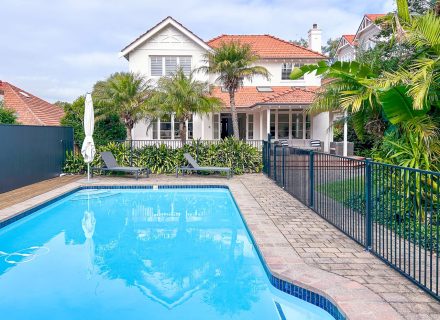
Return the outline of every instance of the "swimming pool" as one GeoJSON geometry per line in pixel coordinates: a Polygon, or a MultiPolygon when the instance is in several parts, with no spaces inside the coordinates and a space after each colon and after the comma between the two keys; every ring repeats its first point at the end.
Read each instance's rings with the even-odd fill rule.
{"type": "Polygon", "coordinates": [[[0,229],[0,310],[5,319],[233,319],[334,319],[329,313],[314,305],[276,289],[271,283],[228,188],[212,187],[208,188],[114,188],[82,189],[58,200],[0,229]]]}

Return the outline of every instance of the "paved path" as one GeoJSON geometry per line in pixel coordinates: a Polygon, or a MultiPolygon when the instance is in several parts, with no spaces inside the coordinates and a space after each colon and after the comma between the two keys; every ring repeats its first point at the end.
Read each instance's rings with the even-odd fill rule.
{"type": "Polygon", "coordinates": [[[367,287],[378,294],[406,319],[440,319],[440,303],[368,252],[320,217],[315,213],[277,186],[272,181],[261,175],[248,175],[240,178],[243,183],[289,242],[299,256],[308,264],[357,282],[367,287]]]}

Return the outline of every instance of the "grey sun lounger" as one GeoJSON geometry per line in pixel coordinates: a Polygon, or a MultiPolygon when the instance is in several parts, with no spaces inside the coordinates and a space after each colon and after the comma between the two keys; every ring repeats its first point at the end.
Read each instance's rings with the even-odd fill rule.
{"type": "Polygon", "coordinates": [[[105,167],[95,167],[91,168],[91,174],[93,177],[93,171],[97,170],[106,171],[122,172],[131,173],[135,174],[137,181],[140,174],[145,173],[146,173],[147,178],[149,176],[149,172],[150,172],[149,168],[145,167],[146,168],[132,167],[127,167],[121,166],[119,165],[111,152],[101,152],[101,157],[105,164],[105,167]]]}
{"type": "Polygon", "coordinates": [[[226,172],[227,174],[227,178],[229,179],[232,175],[232,173],[231,168],[223,167],[203,167],[199,166],[197,162],[194,159],[189,153],[185,153],[184,156],[185,158],[188,162],[188,166],[184,167],[176,167],[176,177],[178,177],[179,170],[181,170],[183,175],[184,175],[185,171],[202,171],[221,172],[226,172]]]}

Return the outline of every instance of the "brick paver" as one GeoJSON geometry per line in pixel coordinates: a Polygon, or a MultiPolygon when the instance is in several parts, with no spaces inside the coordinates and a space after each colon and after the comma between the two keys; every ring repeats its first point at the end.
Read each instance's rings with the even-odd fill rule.
{"type": "Polygon", "coordinates": [[[440,319],[440,303],[368,252],[362,247],[349,238],[267,178],[262,175],[248,175],[240,178],[242,182],[269,216],[280,231],[289,242],[296,252],[307,264],[338,275],[354,281],[365,286],[382,297],[386,301],[400,314],[406,319],[440,319]]]}

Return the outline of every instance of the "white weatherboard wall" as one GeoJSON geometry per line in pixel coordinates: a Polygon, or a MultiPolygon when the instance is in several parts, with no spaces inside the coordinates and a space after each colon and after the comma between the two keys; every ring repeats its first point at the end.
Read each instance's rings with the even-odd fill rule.
{"type": "MultiPolygon", "coordinates": [[[[191,68],[195,69],[203,65],[205,50],[173,26],[169,25],[149,39],[129,54],[129,71],[139,73],[156,82],[160,78],[151,76],[150,56],[191,56],[191,68]]],[[[152,139],[152,127],[148,128],[146,121],[141,121],[134,126],[133,133],[133,140],[139,140],[152,139]]],[[[194,117],[194,134],[195,138],[202,138],[202,134],[201,121],[200,117],[194,117]]],[[[194,78],[200,81],[208,81],[208,76],[202,73],[195,73],[194,78]]]]}
{"type": "Polygon", "coordinates": [[[343,61],[348,62],[353,61],[355,58],[355,48],[349,45],[347,45],[343,47],[338,51],[337,57],[339,61],[343,61]]]}

